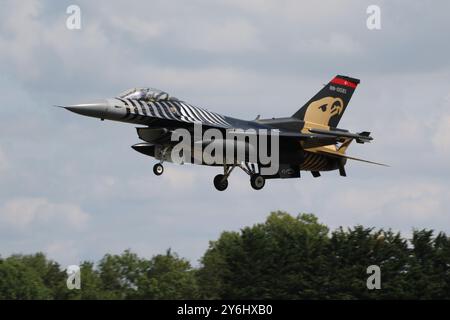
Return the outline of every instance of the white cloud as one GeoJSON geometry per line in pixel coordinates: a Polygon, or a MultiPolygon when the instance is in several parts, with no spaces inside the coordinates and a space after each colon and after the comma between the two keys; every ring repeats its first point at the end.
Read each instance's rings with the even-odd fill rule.
{"type": "Polygon", "coordinates": [[[296,48],[299,52],[328,55],[333,55],[338,54],[349,55],[349,56],[358,54],[363,51],[362,47],[356,40],[345,34],[335,33],[331,33],[328,38],[324,39],[316,38],[307,40],[299,43],[296,48]]]}
{"type": "MultiPolygon", "coordinates": [[[[442,155],[446,157],[450,157],[450,119],[450,115],[446,115],[441,117],[436,125],[436,130],[432,138],[433,144],[435,149],[437,153],[442,155]]],[[[447,159],[449,162],[450,158],[447,159]]]]}
{"type": "Polygon", "coordinates": [[[3,151],[0,145],[0,174],[8,169],[9,165],[6,155],[3,151]]]}
{"type": "Polygon", "coordinates": [[[242,20],[231,20],[220,23],[209,22],[203,23],[199,23],[191,28],[183,40],[182,45],[193,50],[200,50],[217,53],[228,54],[259,51],[263,49],[259,36],[258,30],[249,22],[241,19],[242,20]]]}
{"type": "Polygon", "coordinates": [[[181,189],[180,188],[185,190],[193,188],[195,185],[196,177],[195,173],[185,167],[190,165],[185,165],[180,168],[176,168],[172,167],[168,170],[164,176],[164,178],[168,180],[171,187],[177,189],[181,189]]]}
{"type": "Polygon", "coordinates": [[[249,0],[245,1],[239,0],[221,0],[222,3],[231,7],[235,10],[243,11],[252,14],[261,16],[265,18],[270,17],[271,20],[281,23],[286,19],[290,22],[298,23],[307,21],[309,24],[320,20],[320,25],[323,26],[329,21],[335,19],[339,19],[342,14],[351,10],[355,10],[355,6],[348,2],[344,5],[331,0],[316,2],[305,2],[294,0],[283,0],[279,1],[263,0],[249,0]]]}
{"type": "Polygon", "coordinates": [[[80,245],[76,241],[68,240],[59,240],[57,241],[51,242],[45,245],[45,248],[41,249],[48,257],[56,257],[58,258],[57,262],[61,263],[63,268],[69,265],[78,265],[83,259],[80,253],[80,245]]]}
{"type": "Polygon", "coordinates": [[[204,92],[215,91],[219,92],[225,90],[229,90],[229,88],[236,87],[235,90],[244,87],[244,83],[250,86],[259,80],[258,76],[250,72],[244,72],[238,69],[230,67],[210,67],[208,68],[188,68],[190,69],[182,68],[169,68],[157,71],[153,73],[158,80],[165,85],[180,88],[187,86],[194,88],[199,88],[197,92],[204,92]],[[214,78],[214,82],[210,80],[214,78]]]}
{"type": "Polygon", "coordinates": [[[165,33],[168,25],[161,20],[161,21],[154,19],[136,19],[136,17],[127,15],[110,15],[109,18],[112,26],[118,30],[122,30],[126,32],[127,36],[131,36],[133,39],[139,43],[144,43],[148,41],[151,41],[160,37],[165,33]]]}
{"type": "Polygon", "coordinates": [[[33,230],[34,227],[41,226],[50,226],[55,228],[64,227],[77,230],[82,229],[86,226],[90,216],[77,205],[65,203],[53,203],[44,198],[18,198],[7,201],[4,205],[0,207],[0,220],[2,228],[10,228],[21,231],[28,230],[33,230]]]}
{"type": "Polygon", "coordinates": [[[113,190],[118,188],[118,182],[116,178],[112,176],[99,176],[95,178],[95,182],[92,187],[93,187],[93,193],[97,196],[102,197],[106,197],[111,194],[113,190]]]}
{"type": "Polygon", "coordinates": [[[0,14],[2,32],[0,34],[0,59],[3,58],[10,62],[13,62],[21,73],[30,77],[38,77],[39,67],[33,61],[33,56],[36,51],[36,47],[40,45],[40,33],[42,30],[42,26],[36,18],[40,15],[42,6],[40,1],[36,0],[21,2],[8,2],[2,5],[3,16],[0,14]]]}
{"type": "Polygon", "coordinates": [[[433,226],[437,221],[444,222],[448,226],[449,220],[447,216],[447,200],[450,196],[450,191],[446,186],[439,182],[423,181],[403,181],[398,181],[381,184],[368,185],[364,188],[349,187],[341,190],[337,193],[333,193],[327,202],[326,211],[330,211],[333,208],[338,208],[344,215],[339,215],[339,219],[354,219],[360,223],[367,225],[378,224],[385,224],[397,227],[404,226],[433,226]]]}

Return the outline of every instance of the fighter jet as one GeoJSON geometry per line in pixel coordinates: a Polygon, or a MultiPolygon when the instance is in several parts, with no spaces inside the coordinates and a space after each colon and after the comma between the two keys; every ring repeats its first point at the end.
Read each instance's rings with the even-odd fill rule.
{"type": "MultiPolygon", "coordinates": [[[[197,162],[197,164],[219,166],[223,167],[223,173],[214,177],[214,185],[217,190],[224,191],[228,186],[228,179],[234,168],[240,168],[250,176],[250,183],[254,190],[262,190],[267,179],[300,178],[300,171],[309,171],[315,178],[320,177],[322,171],[337,170],[341,176],[346,177],[345,165],[348,159],[361,161],[378,165],[382,164],[349,156],[345,153],[352,141],[363,144],[373,140],[368,131],[354,133],[337,127],[340,120],[360,80],[346,76],[337,75],[295,113],[290,117],[262,119],[258,116],[255,120],[243,120],[227,116],[198,107],[174,97],[163,91],[151,88],[134,88],[112,98],[90,103],[62,106],[61,107],[78,114],[91,117],[129,123],[137,125],[137,135],[143,142],[131,146],[135,150],[158,161],[153,168],[154,175],[161,176],[164,171],[163,162],[173,162],[171,152],[177,142],[172,139],[172,133],[181,128],[193,133],[195,125],[200,125],[205,129],[216,129],[223,133],[240,130],[249,131],[258,136],[262,131],[275,132],[278,138],[278,169],[275,173],[263,174],[265,164],[258,159],[250,164],[248,156],[228,158],[218,163],[197,162]]],[[[192,141],[203,148],[214,142],[210,139],[206,141],[192,141]]],[[[219,142],[224,145],[234,144],[236,140],[230,141],[224,138],[219,142]]],[[[249,147],[246,139],[243,146],[247,153],[249,147]]]]}

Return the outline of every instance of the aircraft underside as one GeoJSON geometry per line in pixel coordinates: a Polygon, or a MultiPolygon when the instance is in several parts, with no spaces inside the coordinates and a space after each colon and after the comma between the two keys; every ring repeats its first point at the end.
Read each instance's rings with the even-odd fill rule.
{"type": "MultiPolygon", "coordinates": [[[[297,158],[297,162],[285,163],[280,163],[279,168],[277,173],[269,175],[262,174],[260,169],[264,166],[259,163],[251,163],[246,159],[234,159],[234,161],[224,160],[220,163],[209,164],[202,161],[195,161],[193,157],[185,162],[199,165],[223,167],[223,174],[216,175],[213,181],[217,190],[222,191],[228,187],[228,179],[235,168],[242,170],[249,175],[251,187],[257,190],[261,190],[265,185],[266,179],[277,179],[300,178],[300,171],[310,171],[314,177],[320,177],[320,171],[327,171],[339,169],[345,165],[345,160],[338,159],[308,152],[304,152],[302,158],[297,158]]],[[[170,157],[171,145],[155,145],[147,143],[140,143],[132,146],[133,149],[141,153],[159,160],[159,162],[153,166],[154,175],[161,176],[164,172],[164,168],[163,164],[166,162],[173,162],[170,157]]]]}

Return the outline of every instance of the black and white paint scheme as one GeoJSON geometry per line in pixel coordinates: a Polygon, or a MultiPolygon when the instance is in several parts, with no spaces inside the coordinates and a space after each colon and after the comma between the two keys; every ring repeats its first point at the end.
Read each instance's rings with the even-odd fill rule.
{"type": "Polygon", "coordinates": [[[338,74],[302,107],[290,117],[265,119],[243,120],[225,116],[193,106],[160,90],[149,88],[135,88],[127,91],[115,98],[97,102],[72,105],[61,107],[73,112],[86,116],[141,125],[137,130],[139,138],[145,142],[132,145],[133,150],[160,160],[153,168],[154,175],[161,176],[164,171],[163,162],[192,163],[203,165],[223,166],[223,174],[216,175],[213,182],[216,189],[220,191],[227,189],[229,176],[235,168],[240,168],[250,176],[250,183],[253,189],[260,190],[264,187],[266,179],[287,178],[299,178],[301,170],[310,171],[315,178],[320,177],[320,171],[338,170],[341,176],[346,177],[345,165],[348,159],[377,164],[373,162],[348,156],[345,152],[353,140],[360,144],[372,141],[369,132],[352,133],[347,130],[336,128],[360,80],[338,74]],[[189,139],[187,152],[182,152],[182,161],[175,161],[177,146],[173,133],[181,128],[187,130],[194,139],[189,139]],[[195,148],[208,149],[211,145],[223,155],[221,159],[212,163],[197,160],[195,148]],[[195,124],[208,128],[227,132],[219,138],[205,139],[196,133],[195,124]],[[262,157],[257,156],[261,154],[262,144],[253,143],[252,134],[256,140],[267,140],[267,135],[277,138],[270,140],[270,153],[264,152],[262,157]],[[269,154],[276,159],[276,165],[262,160],[269,154]],[[233,156],[229,156],[228,150],[233,150],[233,156]]]}

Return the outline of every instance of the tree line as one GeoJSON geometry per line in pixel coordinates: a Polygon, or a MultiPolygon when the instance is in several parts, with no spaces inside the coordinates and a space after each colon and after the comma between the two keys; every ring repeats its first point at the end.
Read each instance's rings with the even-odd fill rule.
{"type": "Polygon", "coordinates": [[[414,230],[410,239],[406,239],[398,232],[364,227],[359,225],[352,228],[341,228],[331,231],[312,214],[301,214],[295,217],[283,212],[272,212],[264,223],[244,228],[237,232],[223,232],[217,241],[211,241],[197,268],[193,268],[190,262],[170,250],[147,259],[127,250],[119,255],[107,254],[95,264],[89,261],[81,262],[81,290],[69,290],[66,284],[67,274],[58,263],[49,259],[42,253],[30,255],[14,255],[0,259],[0,299],[450,299],[450,238],[441,232],[436,234],[433,230],[414,230]],[[367,268],[372,265],[380,266],[381,289],[369,290],[367,286],[367,268]]]}

